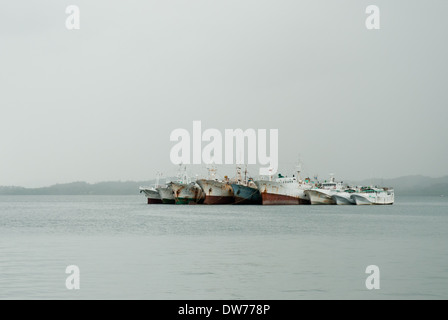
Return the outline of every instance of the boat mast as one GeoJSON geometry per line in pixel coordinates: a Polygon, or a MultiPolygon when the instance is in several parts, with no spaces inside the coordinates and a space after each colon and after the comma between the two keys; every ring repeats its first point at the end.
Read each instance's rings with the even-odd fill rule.
{"type": "Polygon", "coordinates": [[[273,179],[273,168],[271,167],[269,167],[269,181],[272,181],[273,179]]]}
{"type": "Polygon", "coordinates": [[[302,166],[300,153],[298,153],[296,169],[297,175],[297,181],[300,182],[301,180],[301,176],[302,166]]]}
{"type": "Polygon", "coordinates": [[[155,186],[156,188],[160,187],[160,179],[162,175],[162,173],[158,171],[156,175],[156,182],[155,186]]]}
{"type": "Polygon", "coordinates": [[[299,161],[298,164],[296,166],[297,177],[297,181],[300,181],[301,179],[301,170],[302,172],[301,164],[299,161]]]}
{"type": "Polygon", "coordinates": [[[179,166],[177,177],[178,182],[180,183],[184,183],[188,184],[189,183],[188,178],[186,171],[186,165],[183,165],[183,163],[180,163],[179,166]]]}
{"type": "Polygon", "coordinates": [[[216,171],[217,171],[216,167],[212,164],[207,167],[207,168],[209,175],[209,180],[216,180],[216,171]]]}
{"type": "Polygon", "coordinates": [[[237,164],[236,167],[236,180],[237,184],[242,184],[242,178],[241,165],[237,164]]]}

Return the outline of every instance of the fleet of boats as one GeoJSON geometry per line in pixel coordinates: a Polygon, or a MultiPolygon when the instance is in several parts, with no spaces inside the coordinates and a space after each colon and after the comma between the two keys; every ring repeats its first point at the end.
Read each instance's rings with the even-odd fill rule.
{"type": "Polygon", "coordinates": [[[291,178],[278,174],[276,178],[271,174],[266,179],[255,180],[247,174],[247,167],[243,172],[241,166],[237,166],[235,177],[231,179],[226,176],[222,179],[218,178],[215,167],[208,168],[209,174],[206,179],[192,179],[187,175],[186,167],[181,165],[177,177],[172,181],[167,181],[165,185],[160,185],[160,175],[157,176],[156,184],[151,187],[141,187],[140,192],[145,194],[148,204],[196,204],[215,205],[219,204],[272,205],[388,205],[394,204],[394,192],[392,188],[372,186],[349,186],[340,181],[336,181],[332,175],[328,181],[320,182],[316,176],[313,180],[309,178],[301,179],[301,170],[299,165],[291,178]]]}

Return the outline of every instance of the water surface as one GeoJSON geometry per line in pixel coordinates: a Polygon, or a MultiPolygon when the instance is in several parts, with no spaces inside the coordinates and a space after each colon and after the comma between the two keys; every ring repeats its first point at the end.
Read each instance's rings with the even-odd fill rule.
{"type": "Polygon", "coordinates": [[[399,197],[393,206],[198,206],[146,205],[142,196],[0,196],[0,299],[349,299],[448,299],[448,198],[430,197],[399,197]],[[67,290],[65,268],[69,265],[78,265],[81,271],[81,289],[76,291],[67,290]],[[365,286],[365,270],[368,265],[377,265],[380,269],[380,290],[367,290],[365,286]]]}

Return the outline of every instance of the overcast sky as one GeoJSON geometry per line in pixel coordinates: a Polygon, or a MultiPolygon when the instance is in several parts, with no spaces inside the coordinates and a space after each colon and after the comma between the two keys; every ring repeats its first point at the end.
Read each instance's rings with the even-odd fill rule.
{"type": "Polygon", "coordinates": [[[439,176],[448,174],[447,78],[448,74],[448,1],[338,1],[208,0],[134,1],[102,0],[41,1],[3,0],[0,9],[0,185],[19,185],[31,187],[75,181],[145,180],[154,177],[157,170],[172,174],[177,168],[170,163],[169,152],[174,143],[169,141],[171,131],[177,128],[192,130],[192,120],[201,120],[204,128],[230,129],[241,128],[279,129],[279,159],[282,172],[291,171],[299,153],[306,173],[324,177],[333,172],[339,179],[389,178],[412,174],[439,176]],[[368,4],[377,4],[381,11],[381,30],[366,30],[365,10],[368,4]],[[81,30],[68,31],[65,26],[66,6],[77,4],[81,11],[81,30]]]}

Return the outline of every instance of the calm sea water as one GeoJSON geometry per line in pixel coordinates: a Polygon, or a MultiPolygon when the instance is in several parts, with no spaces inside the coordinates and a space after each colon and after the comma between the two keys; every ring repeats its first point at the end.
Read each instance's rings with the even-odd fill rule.
{"type": "Polygon", "coordinates": [[[394,206],[285,206],[273,207],[251,206],[198,206],[146,205],[143,196],[1,196],[0,201],[0,299],[349,299],[448,299],[448,198],[417,198],[399,197],[394,206]],[[77,265],[80,269],[81,290],[67,290],[65,285],[67,265],[77,265]],[[380,289],[369,291],[365,286],[367,265],[377,265],[380,269],[380,289]]]}

